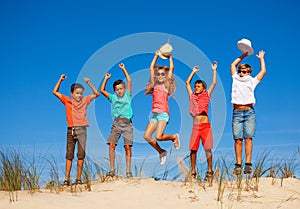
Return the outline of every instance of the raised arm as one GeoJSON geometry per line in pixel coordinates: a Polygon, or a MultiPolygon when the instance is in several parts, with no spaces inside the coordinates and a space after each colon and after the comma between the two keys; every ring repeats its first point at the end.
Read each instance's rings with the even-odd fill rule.
{"type": "Polygon", "coordinates": [[[154,71],[155,66],[159,55],[159,50],[157,50],[150,65],[150,82],[153,83],[154,81],[155,76],[154,71]]]}
{"type": "Polygon", "coordinates": [[[262,80],[264,76],[266,73],[266,66],[265,62],[264,57],[265,52],[264,51],[260,51],[258,54],[257,56],[256,54],[257,57],[260,61],[260,72],[256,75],[258,76],[256,76],[258,80],[262,80]]]}
{"type": "Polygon", "coordinates": [[[189,97],[193,92],[192,88],[190,84],[192,79],[196,72],[200,70],[198,66],[194,66],[194,67],[187,80],[186,81],[186,87],[189,97]]]}
{"type": "Polygon", "coordinates": [[[131,78],[126,69],[124,64],[122,63],[120,63],[119,66],[120,68],[123,72],[125,76],[127,81],[127,85],[126,89],[128,90],[131,95],[132,91],[132,82],[131,78]]]}
{"type": "Polygon", "coordinates": [[[168,77],[171,78],[172,78],[174,69],[174,65],[172,55],[169,56],[169,61],[170,63],[168,77]]]}
{"type": "Polygon", "coordinates": [[[216,75],[216,71],[218,64],[215,60],[212,66],[211,64],[211,67],[213,75],[212,82],[208,90],[208,95],[210,96],[212,93],[216,85],[217,79],[216,75]]]}
{"type": "Polygon", "coordinates": [[[230,68],[231,74],[232,76],[236,71],[237,66],[248,54],[248,52],[244,53],[239,57],[235,59],[232,63],[230,68]]]}
{"type": "Polygon", "coordinates": [[[62,95],[59,91],[59,88],[62,81],[66,79],[66,75],[64,74],[62,74],[59,79],[54,88],[52,93],[57,97],[60,99],[61,99],[62,95]]]}
{"type": "Polygon", "coordinates": [[[106,73],[106,74],[101,86],[100,91],[106,98],[109,98],[110,95],[109,92],[108,93],[105,89],[107,81],[111,76],[111,74],[106,73]]]}
{"type": "Polygon", "coordinates": [[[88,78],[84,78],[84,79],[88,86],[92,89],[93,93],[93,94],[90,95],[90,98],[93,99],[99,96],[100,96],[100,94],[96,88],[90,83],[90,79],[88,78]]]}

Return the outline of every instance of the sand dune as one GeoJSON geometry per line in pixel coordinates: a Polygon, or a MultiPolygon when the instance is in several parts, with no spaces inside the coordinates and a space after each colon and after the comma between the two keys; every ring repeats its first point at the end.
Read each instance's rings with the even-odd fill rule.
{"type": "Polygon", "coordinates": [[[137,178],[131,179],[125,179],[121,178],[113,180],[102,182],[93,182],[90,192],[86,190],[86,186],[82,185],[79,187],[72,187],[73,193],[68,189],[58,192],[48,190],[44,189],[31,195],[26,191],[18,191],[18,201],[10,203],[8,192],[0,192],[0,209],[61,209],[65,208],[80,209],[85,208],[92,209],[96,208],[109,209],[149,209],[182,208],[186,209],[221,208],[253,208],[257,209],[272,208],[300,208],[300,180],[292,178],[284,179],[281,186],[281,179],[264,178],[260,178],[258,186],[258,191],[255,191],[255,181],[250,181],[242,180],[242,190],[237,190],[237,181],[229,182],[225,188],[222,196],[221,201],[217,201],[218,191],[218,184],[215,182],[211,188],[206,184],[200,185],[195,182],[179,182],[157,181],[150,179],[141,179],[137,178]]]}

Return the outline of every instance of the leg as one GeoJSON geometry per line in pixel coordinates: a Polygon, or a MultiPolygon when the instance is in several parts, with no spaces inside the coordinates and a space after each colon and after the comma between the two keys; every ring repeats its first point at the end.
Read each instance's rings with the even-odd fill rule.
{"type": "Polygon", "coordinates": [[[66,169],[65,176],[65,180],[68,180],[69,182],[70,178],[70,173],[72,166],[72,160],[67,159],[66,162],[66,169]]]}
{"type": "Polygon", "coordinates": [[[125,145],[124,148],[125,148],[126,156],[126,173],[132,172],[131,171],[131,161],[132,155],[131,146],[127,145],[125,145]]]}
{"type": "Polygon", "coordinates": [[[193,150],[191,150],[190,154],[191,168],[191,172],[192,176],[194,174],[196,174],[196,167],[195,169],[196,165],[195,167],[196,163],[197,151],[193,150]]]}
{"type": "Polygon", "coordinates": [[[174,141],[177,137],[176,133],[175,135],[163,134],[165,133],[163,133],[166,127],[167,123],[167,121],[162,120],[157,123],[156,134],[156,139],[159,141],[166,141],[171,140],[173,143],[174,141]]]}
{"type": "Polygon", "coordinates": [[[251,163],[252,155],[252,149],[253,147],[252,138],[245,138],[245,151],[246,159],[246,163],[251,163]]]}
{"type": "Polygon", "coordinates": [[[67,133],[67,137],[66,154],[66,165],[65,176],[65,180],[64,184],[69,185],[70,181],[70,174],[72,166],[72,161],[74,158],[74,152],[76,143],[76,139],[74,139],[73,134],[73,132],[71,128],[68,128],[67,133]]]}
{"type": "Polygon", "coordinates": [[[80,180],[81,180],[82,169],[84,161],[83,159],[78,159],[77,164],[77,178],[75,179],[80,180]]]}
{"type": "Polygon", "coordinates": [[[234,143],[235,150],[236,160],[236,164],[239,164],[239,166],[242,162],[242,153],[243,143],[242,139],[235,139],[235,145],[234,143]]]}
{"type": "Polygon", "coordinates": [[[210,148],[209,150],[205,150],[206,156],[208,167],[207,171],[210,172],[214,171],[212,169],[212,152],[210,148]]]}
{"type": "Polygon", "coordinates": [[[77,148],[78,146],[77,159],[77,174],[76,183],[81,183],[81,176],[83,167],[84,159],[85,159],[86,143],[87,135],[86,128],[81,128],[76,130],[76,134],[78,139],[78,143],[77,148]]]}
{"type": "Polygon", "coordinates": [[[156,129],[157,127],[157,123],[152,121],[150,121],[148,125],[144,134],[144,138],[151,146],[157,150],[160,154],[164,152],[165,150],[162,149],[158,144],[152,137],[152,135],[156,129]]]}
{"type": "Polygon", "coordinates": [[[110,167],[110,171],[114,171],[115,169],[115,163],[114,165],[115,161],[115,149],[116,145],[112,143],[110,143],[109,146],[109,155],[110,167]]]}

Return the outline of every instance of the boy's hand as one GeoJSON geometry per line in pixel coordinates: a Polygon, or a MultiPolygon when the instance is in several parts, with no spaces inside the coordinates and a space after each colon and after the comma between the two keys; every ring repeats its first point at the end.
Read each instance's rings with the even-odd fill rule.
{"type": "Polygon", "coordinates": [[[156,50],[156,55],[160,56],[158,55],[160,55],[160,51],[158,50],[156,50]]]}
{"type": "Polygon", "coordinates": [[[260,51],[259,52],[256,56],[257,58],[262,59],[264,58],[265,51],[262,50],[260,51]]]}
{"type": "Polygon", "coordinates": [[[196,73],[197,72],[200,70],[198,66],[194,66],[192,70],[192,71],[196,73]]]}
{"type": "Polygon", "coordinates": [[[90,79],[88,78],[83,78],[86,83],[89,84],[90,84],[90,79]]]}
{"type": "Polygon", "coordinates": [[[217,68],[218,64],[215,60],[214,62],[211,66],[212,70],[214,70],[214,72],[217,68]]]}
{"type": "Polygon", "coordinates": [[[61,82],[62,81],[66,79],[68,77],[64,74],[63,73],[60,77],[61,82]]]}
{"type": "Polygon", "coordinates": [[[109,79],[111,76],[111,74],[107,73],[106,72],[105,79],[109,79]]]}
{"type": "Polygon", "coordinates": [[[123,71],[125,69],[125,65],[122,63],[120,63],[119,66],[123,71]]]}

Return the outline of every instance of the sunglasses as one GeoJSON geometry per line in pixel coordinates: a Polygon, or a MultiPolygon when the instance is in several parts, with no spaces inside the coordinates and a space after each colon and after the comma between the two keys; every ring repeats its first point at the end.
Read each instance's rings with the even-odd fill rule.
{"type": "Polygon", "coordinates": [[[163,72],[164,73],[156,73],[156,76],[163,76],[167,75],[163,72]]]}
{"type": "Polygon", "coordinates": [[[244,74],[249,73],[248,71],[238,70],[238,73],[240,73],[244,74]]]}

